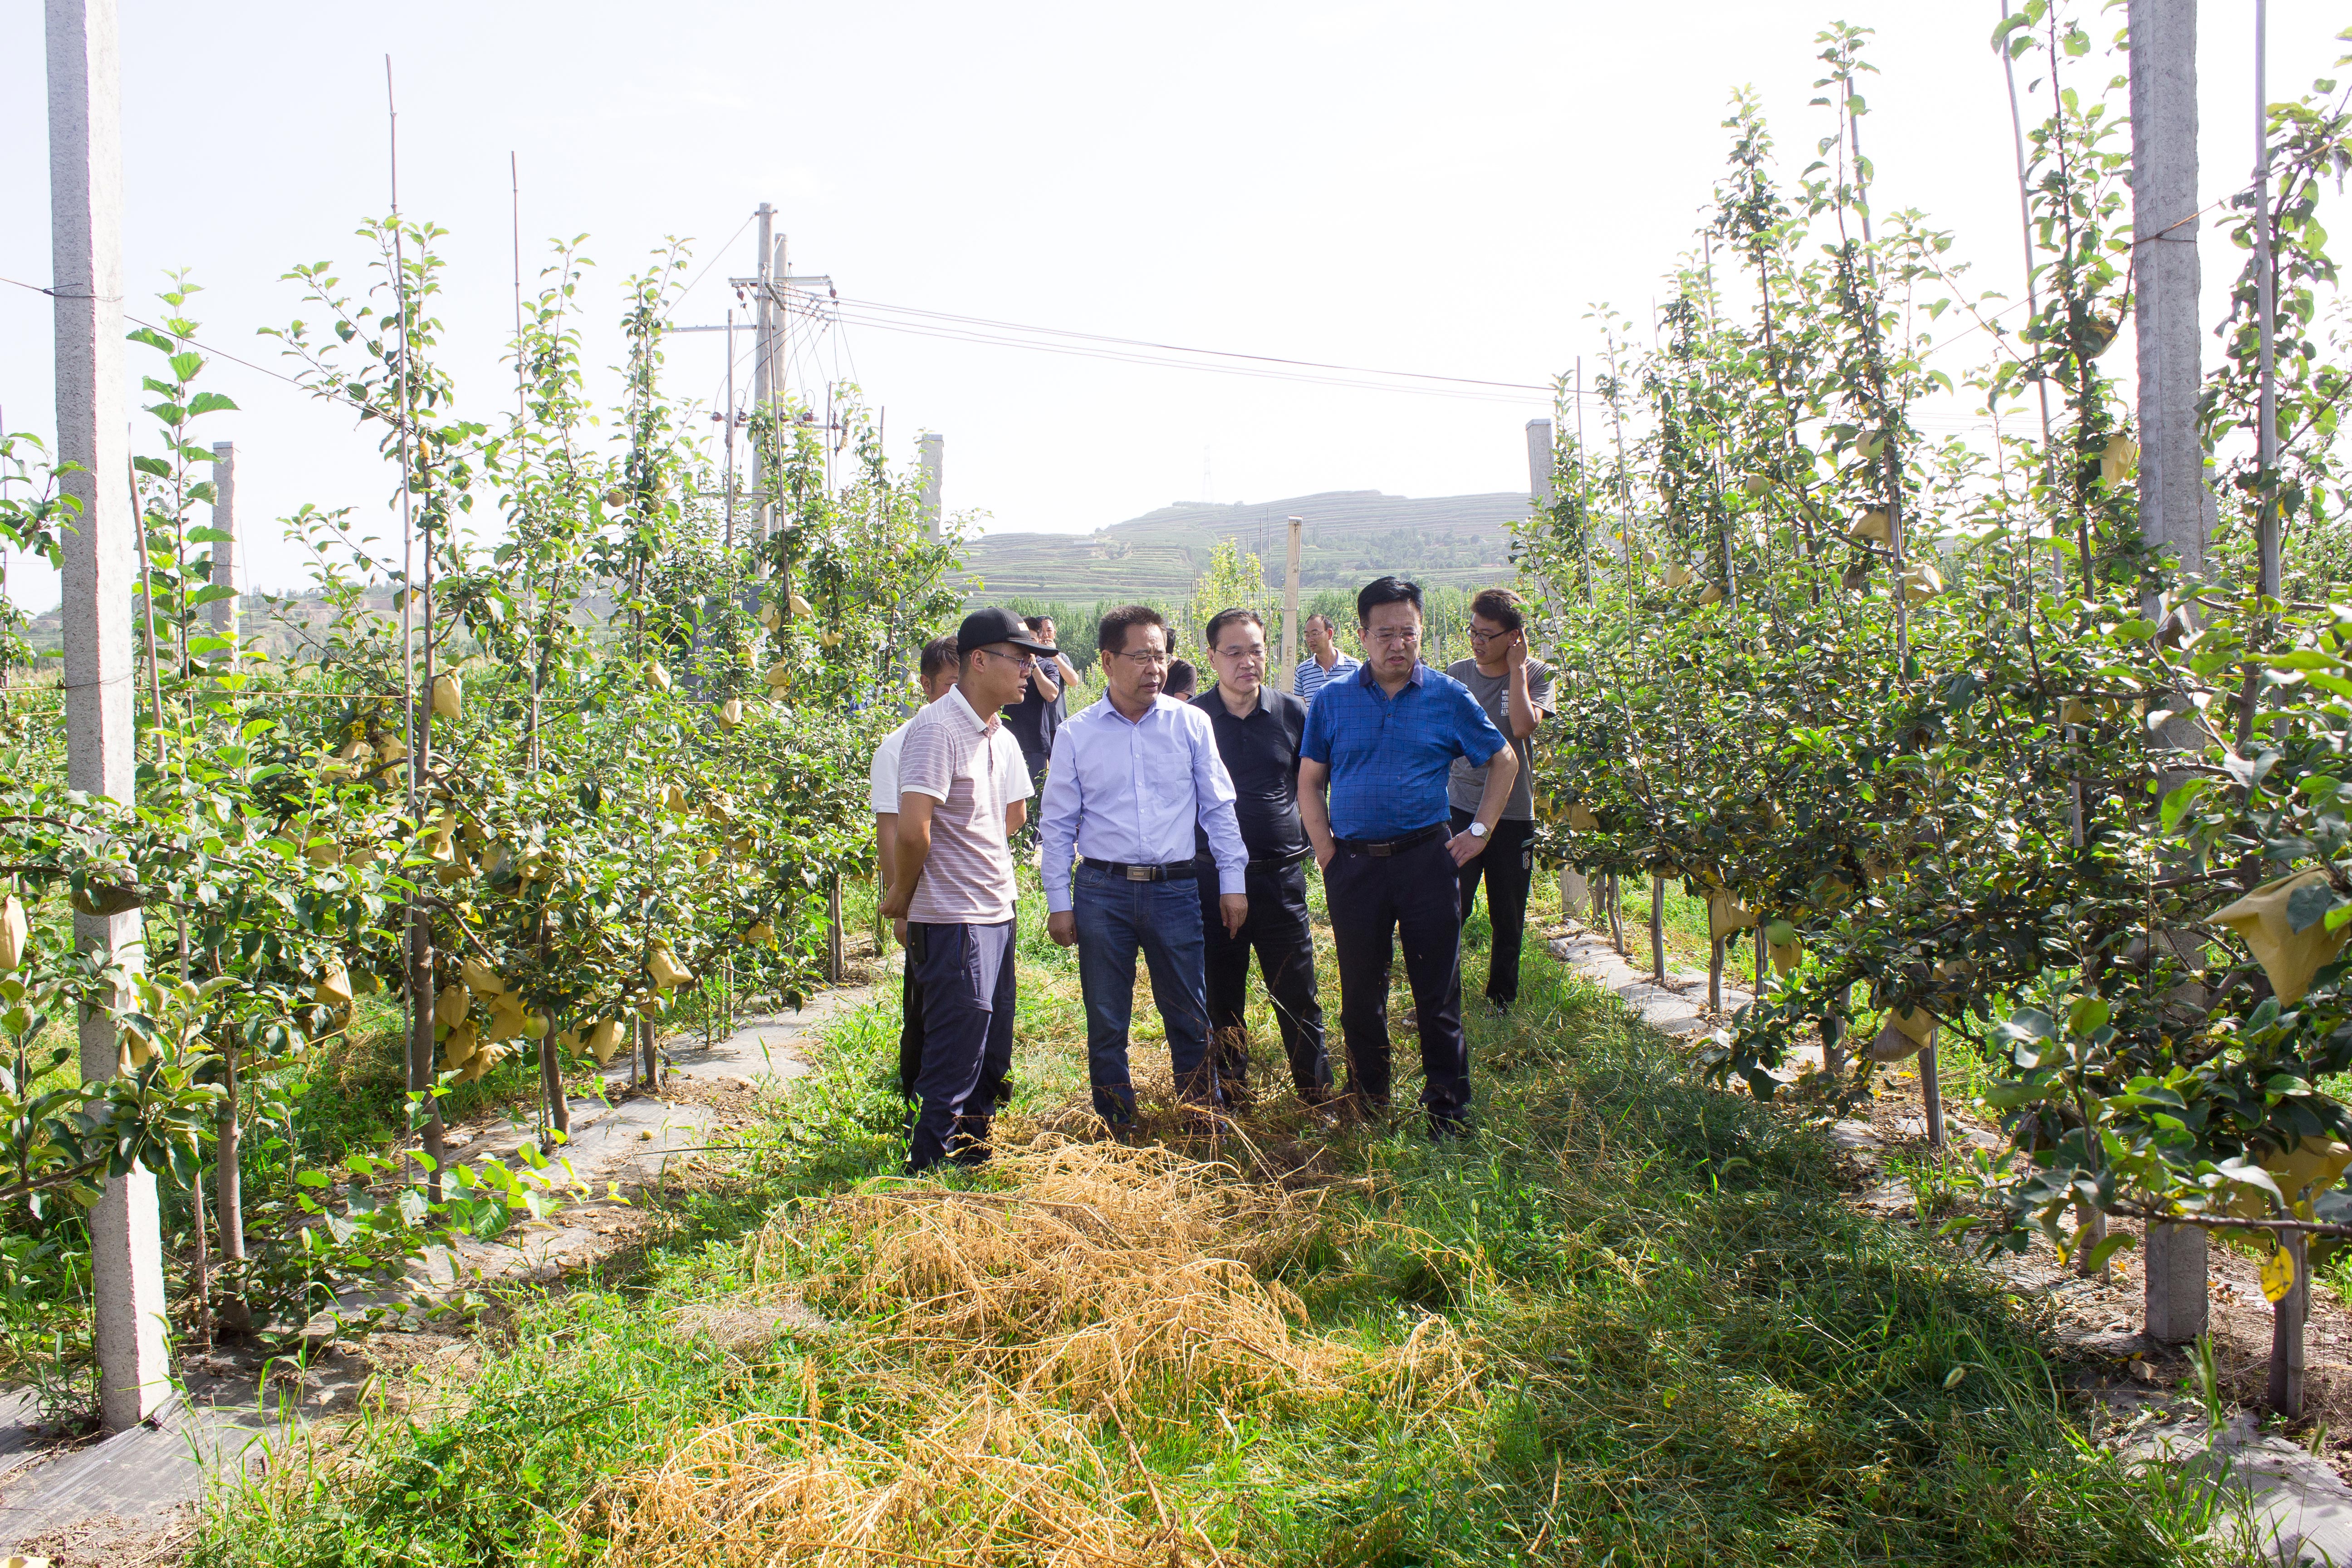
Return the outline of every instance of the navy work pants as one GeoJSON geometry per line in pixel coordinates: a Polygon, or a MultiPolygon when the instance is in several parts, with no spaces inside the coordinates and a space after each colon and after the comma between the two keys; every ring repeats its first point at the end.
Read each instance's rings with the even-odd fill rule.
{"type": "Polygon", "coordinates": [[[991,925],[908,924],[909,958],[919,984],[922,1034],[921,1070],[915,1086],[920,1106],[909,1139],[908,1168],[919,1172],[950,1155],[963,1164],[985,1161],[991,1119],[1011,1064],[1016,991],[1013,949],[1015,921],[991,925]]]}

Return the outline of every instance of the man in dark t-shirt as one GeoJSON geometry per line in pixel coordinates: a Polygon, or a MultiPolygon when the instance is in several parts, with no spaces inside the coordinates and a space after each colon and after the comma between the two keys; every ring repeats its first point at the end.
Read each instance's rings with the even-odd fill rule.
{"type": "MultiPolygon", "coordinates": [[[[1331,1076],[1315,976],[1304,865],[1312,848],[1297,813],[1297,768],[1307,709],[1299,700],[1265,684],[1266,655],[1263,623],[1255,612],[1228,608],[1212,618],[1205,632],[1217,683],[1192,700],[1211,718],[1219,754],[1234,785],[1236,819],[1247,855],[1248,917],[1237,931],[1228,934],[1220,921],[1204,918],[1206,987],[1213,1054],[1221,1088],[1237,1103],[1251,1090],[1244,1013],[1250,953],[1255,950],[1299,1098],[1313,1106],[1329,1099],[1331,1076]]],[[[1215,878],[1202,877],[1203,908],[1214,911],[1215,878]]],[[[1201,860],[1207,861],[1207,838],[1196,834],[1201,860]]]]}
{"type": "MultiPolygon", "coordinates": [[[[1034,787],[1040,792],[1055,734],[1067,717],[1067,687],[1076,679],[1076,670],[1058,652],[1049,658],[1039,658],[1031,671],[1021,700],[1004,709],[1002,720],[1019,745],[1034,787]]],[[[1058,647],[1055,624],[1049,616],[1023,616],[1024,624],[1041,644],[1058,647]]]]}
{"type": "MultiPolygon", "coordinates": [[[[1487,889],[1491,944],[1486,997],[1498,1011],[1507,1011],[1517,1000],[1527,905],[1532,879],[1533,804],[1531,737],[1554,706],[1552,668],[1528,653],[1520,596],[1507,588],[1488,588],[1473,597],[1470,620],[1473,658],[1454,662],[1446,672],[1467,688],[1493,723],[1510,742],[1519,762],[1507,803],[1494,826],[1489,848],[1459,868],[1461,917],[1470,919],[1482,877],[1487,889]]],[[[1448,785],[1450,815],[1456,832],[1467,826],[1482,799],[1486,770],[1458,756],[1451,765],[1448,785]]]]}

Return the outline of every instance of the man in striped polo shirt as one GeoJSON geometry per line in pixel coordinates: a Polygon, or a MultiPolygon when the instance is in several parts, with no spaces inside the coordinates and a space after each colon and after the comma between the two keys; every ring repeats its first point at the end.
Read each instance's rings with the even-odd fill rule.
{"type": "Polygon", "coordinates": [[[899,804],[894,876],[882,910],[898,925],[919,990],[924,1038],[916,1093],[920,1104],[909,1139],[908,1168],[918,1173],[949,1157],[966,1164],[985,1161],[991,1116],[1011,1061],[1016,994],[1013,958],[1015,882],[1006,836],[1007,774],[1021,772],[1018,744],[1001,721],[1001,710],[1022,698],[1036,657],[1054,655],[1010,610],[989,606],[966,616],[958,632],[959,674],[955,687],[909,721],[898,756],[899,804]]]}
{"type": "Polygon", "coordinates": [[[1294,693],[1300,700],[1311,706],[1317,694],[1327,686],[1348,677],[1360,668],[1360,661],[1340,651],[1336,643],[1336,629],[1329,616],[1318,613],[1308,616],[1302,631],[1310,656],[1298,663],[1294,673],[1294,693]]]}

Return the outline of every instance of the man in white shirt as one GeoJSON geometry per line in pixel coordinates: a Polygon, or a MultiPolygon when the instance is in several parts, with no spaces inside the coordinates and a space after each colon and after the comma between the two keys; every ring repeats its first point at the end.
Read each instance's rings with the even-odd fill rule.
{"type": "Polygon", "coordinates": [[[985,1161],[992,1110],[1011,1062],[1016,993],[1013,951],[1016,887],[1006,836],[1006,771],[1020,766],[1018,745],[1000,721],[1001,709],[1021,698],[1036,655],[1052,655],[1009,610],[990,606],[966,616],[958,633],[959,673],[954,688],[909,721],[899,752],[899,811],[891,884],[881,911],[898,922],[917,973],[925,1037],[917,1089],[919,1110],[909,1135],[908,1168],[918,1173],[949,1157],[968,1165],[985,1161]]]}
{"type": "Polygon", "coordinates": [[[1316,695],[1326,686],[1347,678],[1360,667],[1361,661],[1341,652],[1337,646],[1335,627],[1329,616],[1318,614],[1309,616],[1302,630],[1310,656],[1297,666],[1294,675],[1294,695],[1311,706],[1316,695]]]}
{"type": "MultiPolygon", "coordinates": [[[[877,886],[887,891],[893,880],[900,795],[899,756],[911,719],[889,733],[878,745],[870,769],[870,806],[874,815],[877,854],[877,886]]],[[[900,1093],[912,1100],[920,1070],[923,1032],[914,963],[904,965],[902,986],[902,1026],[900,1037],[900,1093]]],[[[956,683],[959,672],[956,637],[944,636],[927,644],[919,656],[919,679],[927,706],[943,697],[956,683]]],[[[1009,770],[1004,782],[1006,834],[1009,840],[1025,824],[1032,790],[1025,771],[1009,770]]]]}
{"type": "Polygon", "coordinates": [[[1129,605],[1111,610],[1100,622],[1097,637],[1108,688],[1105,698],[1066,721],[1055,737],[1040,818],[1049,937],[1079,951],[1081,984],[1087,1017],[1089,1069],[1095,1109],[1122,1134],[1135,1119],[1129,1047],[1137,955],[1144,956],[1169,1042],[1179,1096],[1211,1120],[1221,1095],[1209,1056],[1202,901],[1196,882],[1195,827],[1205,833],[1219,884],[1219,911],[1229,934],[1246,921],[1246,852],[1234,816],[1235,794],[1206,714],[1161,692],[1170,661],[1165,618],[1149,606],[1129,605]]]}

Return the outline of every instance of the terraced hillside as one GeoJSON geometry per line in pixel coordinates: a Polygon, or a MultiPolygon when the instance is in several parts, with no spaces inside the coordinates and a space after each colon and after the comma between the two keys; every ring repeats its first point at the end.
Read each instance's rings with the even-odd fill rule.
{"type": "Polygon", "coordinates": [[[1528,510],[1528,496],[1515,492],[1413,499],[1364,490],[1327,492],[1251,504],[1176,503],[1087,535],[996,532],[981,539],[967,556],[967,578],[992,595],[1083,601],[1131,597],[1180,598],[1188,592],[1220,540],[1232,539],[1261,557],[1272,580],[1281,577],[1287,516],[1303,518],[1302,584],[1307,589],[1349,587],[1382,572],[1402,572],[1429,585],[1483,584],[1509,572],[1510,525],[1528,510]]]}

